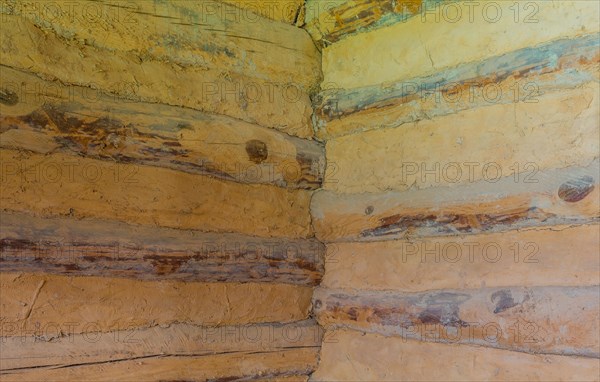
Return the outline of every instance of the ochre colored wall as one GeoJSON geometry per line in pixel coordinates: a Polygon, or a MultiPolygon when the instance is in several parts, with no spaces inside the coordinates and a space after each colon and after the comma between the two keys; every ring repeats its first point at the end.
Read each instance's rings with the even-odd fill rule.
{"type": "Polygon", "coordinates": [[[600,244],[598,183],[599,179],[599,9],[596,3],[585,1],[539,2],[340,1],[327,3],[314,0],[307,3],[307,28],[322,49],[324,80],[315,104],[315,133],[326,142],[327,169],[323,188],[312,197],[311,210],[316,236],[327,244],[324,280],[313,296],[314,315],[326,331],[318,368],[311,381],[365,381],[598,380],[600,347],[598,337],[600,244]]]}
{"type": "Polygon", "coordinates": [[[265,380],[305,381],[316,367],[321,331],[310,315],[312,292],[322,277],[324,246],[314,239],[309,212],[311,193],[321,185],[324,169],[324,147],[313,139],[311,93],[321,79],[320,54],[307,32],[292,24],[301,19],[301,1],[276,3],[276,7],[243,1],[178,1],[142,0],[121,2],[107,1],[1,2],[0,162],[1,174],[0,372],[2,380],[108,380],[265,380]]]}

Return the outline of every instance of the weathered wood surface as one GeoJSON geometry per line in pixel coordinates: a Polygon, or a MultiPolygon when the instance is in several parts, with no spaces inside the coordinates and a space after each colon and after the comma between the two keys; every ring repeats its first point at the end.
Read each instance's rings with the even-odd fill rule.
{"type": "Polygon", "coordinates": [[[4,336],[34,336],[46,338],[60,336],[62,332],[71,334],[104,332],[177,323],[186,323],[205,326],[240,325],[252,323],[275,322],[286,323],[308,318],[313,287],[274,283],[191,283],[176,281],[143,281],[119,278],[99,277],[69,277],[63,276],[0,272],[0,323],[4,336]]]}
{"type": "Polygon", "coordinates": [[[543,94],[575,88],[591,81],[597,81],[600,71],[599,34],[592,34],[573,39],[563,39],[485,59],[479,62],[468,63],[427,76],[408,79],[398,82],[352,89],[325,89],[316,97],[315,108],[317,135],[324,139],[384,127],[395,127],[420,120],[433,118],[477,107],[519,102],[536,103],[543,94]]]}
{"type": "Polygon", "coordinates": [[[343,241],[371,241],[436,236],[488,233],[531,227],[592,223],[600,218],[600,197],[599,184],[600,162],[597,158],[585,167],[569,167],[561,169],[540,171],[516,181],[514,177],[505,177],[495,182],[481,181],[459,187],[440,187],[409,191],[368,194],[341,194],[329,191],[316,191],[311,203],[312,220],[317,238],[324,242],[343,241]]]}
{"type": "Polygon", "coordinates": [[[314,322],[309,320],[283,324],[266,324],[235,326],[205,327],[186,324],[174,324],[167,327],[156,326],[148,328],[123,330],[105,333],[94,333],[70,335],[65,333],[58,337],[47,338],[35,337],[1,337],[0,342],[0,373],[4,374],[24,372],[24,369],[69,367],[85,364],[115,362],[154,357],[199,356],[239,352],[275,352],[293,348],[320,348],[323,330],[314,322]]]}
{"type": "Polygon", "coordinates": [[[62,218],[43,219],[19,213],[2,212],[0,216],[0,272],[37,272],[75,276],[100,276],[133,278],[143,280],[174,280],[198,282],[273,282],[303,285],[318,285],[324,270],[324,246],[316,240],[267,239],[235,234],[214,234],[192,231],[134,226],[116,222],[62,218]]]}
{"type": "Polygon", "coordinates": [[[415,292],[436,289],[457,289],[487,287],[532,286],[544,286],[550,283],[555,286],[590,285],[600,285],[600,227],[596,225],[561,226],[487,234],[362,243],[334,243],[327,246],[326,271],[320,286],[335,289],[380,290],[390,289],[415,292]]]}
{"type": "Polygon", "coordinates": [[[76,157],[59,153],[45,155],[2,149],[0,155],[2,170],[0,202],[3,210],[32,213],[38,216],[53,216],[108,219],[144,225],[217,232],[234,232],[265,237],[303,238],[311,236],[310,219],[308,212],[311,193],[305,190],[290,190],[268,185],[247,185],[167,169],[129,164],[111,163],[107,161],[76,157]]]}
{"type": "Polygon", "coordinates": [[[449,289],[412,294],[395,291],[365,291],[317,289],[312,300],[316,318],[321,325],[328,329],[340,327],[426,341],[477,345],[533,353],[572,355],[600,358],[600,339],[595,335],[600,329],[598,318],[600,311],[600,286],[554,287],[516,287],[463,290],[453,290],[449,289]]]}
{"type": "Polygon", "coordinates": [[[501,1],[487,5],[483,2],[471,3],[465,1],[451,2],[424,14],[390,26],[355,35],[341,40],[323,50],[323,85],[344,89],[358,88],[371,85],[391,83],[417,77],[430,75],[465,63],[481,61],[490,57],[564,38],[573,38],[600,31],[600,17],[596,5],[591,2],[574,0],[557,3],[543,1],[534,3],[526,1],[507,2],[501,1]]]}
{"type": "Polygon", "coordinates": [[[358,33],[364,33],[400,22],[404,22],[411,17],[418,15],[427,9],[433,7],[442,0],[339,0],[335,1],[307,0],[306,8],[307,12],[305,29],[309,32],[319,47],[326,47],[342,39],[358,33]]]}
{"type": "Polygon", "coordinates": [[[304,0],[218,0],[220,1],[237,7],[244,10],[239,17],[245,17],[250,20],[254,20],[255,18],[252,14],[254,14],[271,19],[284,22],[298,26],[301,26],[304,22],[304,0]],[[248,12],[253,12],[250,14],[246,13],[248,12]]]}
{"type": "Polygon", "coordinates": [[[536,171],[552,168],[561,168],[572,165],[586,165],[598,156],[600,141],[592,138],[600,135],[598,116],[600,112],[600,99],[597,82],[591,82],[579,88],[546,94],[533,103],[501,104],[468,110],[395,128],[374,130],[329,140],[326,147],[327,161],[324,188],[346,193],[377,192],[393,190],[419,189],[433,186],[465,184],[487,179],[494,180],[503,176],[515,177],[521,173],[521,181],[536,171]]]}
{"type": "Polygon", "coordinates": [[[410,381],[438,381],[442,382],[455,381],[540,381],[597,381],[600,370],[600,360],[572,356],[536,355],[489,348],[461,345],[430,343],[422,342],[395,337],[387,337],[376,334],[367,334],[350,330],[336,330],[325,334],[318,370],[311,376],[311,381],[410,381]]]}
{"type": "MultiPolygon", "coordinates": [[[[222,114],[305,138],[313,136],[310,120],[312,112],[309,90],[296,82],[284,82],[252,75],[251,71],[240,73],[230,70],[173,62],[152,56],[147,53],[135,53],[134,44],[145,37],[143,33],[131,33],[124,37],[120,33],[115,36],[98,31],[99,36],[72,40],[36,25],[32,21],[21,16],[3,14],[3,24],[0,45],[4,65],[16,69],[26,70],[41,77],[66,84],[87,87],[92,93],[105,92],[124,102],[133,101],[164,104],[187,107],[214,114],[222,114]],[[116,40],[130,41],[131,49],[94,45],[95,43],[116,40]]],[[[248,50],[270,51],[275,48],[272,43],[263,47],[248,47],[248,50]]],[[[251,38],[241,39],[253,44],[264,44],[251,38]]],[[[224,53],[219,55],[209,52],[212,57],[228,57],[224,53]]],[[[68,36],[70,26],[67,22],[64,28],[68,36]]],[[[160,42],[162,49],[169,44],[167,36],[167,42],[160,42]]],[[[293,70],[302,65],[291,62],[293,70]]],[[[284,49],[285,55],[294,56],[288,49],[284,49]]],[[[282,66],[281,62],[289,61],[282,58],[276,66],[282,66]]],[[[101,28],[90,28],[92,34],[101,28]]],[[[141,1],[146,7],[152,2],[141,1]]],[[[223,60],[216,60],[217,68],[223,60]]],[[[230,45],[236,45],[235,41],[230,41],[230,45]]],[[[89,33],[85,27],[84,36],[89,33]]],[[[150,20],[150,30],[154,29],[150,20]]],[[[247,63],[253,61],[242,59],[247,63]]]]}
{"type": "MultiPolygon", "coordinates": [[[[58,0],[49,5],[33,1],[25,0],[17,2],[5,2],[1,12],[8,16],[17,16],[29,21],[46,33],[50,33],[67,43],[82,47],[87,46],[106,52],[122,52],[141,61],[159,61],[181,67],[197,67],[204,70],[213,69],[226,73],[231,72],[280,83],[294,83],[307,90],[317,84],[320,78],[320,62],[319,52],[306,32],[296,27],[262,17],[227,3],[244,4],[241,0],[219,1],[208,0],[198,1],[174,0],[166,2],[158,1],[135,0],[119,3],[109,0],[83,0],[75,4],[65,0],[58,0]]],[[[283,4],[293,8],[297,7],[298,0],[283,4]]],[[[276,0],[271,2],[272,10],[283,8],[275,4],[276,0]]]]}
{"type": "Polygon", "coordinates": [[[190,109],[155,104],[117,101],[114,97],[92,93],[86,88],[73,86],[69,87],[43,80],[29,74],[1,66],[2,76],[0,87],[4,93],[4,101],[0,108],[0,146],[30,150],[40,153],[60,152],[117,162],[156,166],[245,183],[261,183],[293,188],[315,189],[321,186],[324,169],[324,148],[316,143],[225,116],[210,115],[190,109]]]}
{"type": "Polygon", "coordinates": [[[279,379],[297,381],[296,376],[302,380],[301,376],[308,375],[315,369],[318,361],[318,349],[312,347],[308,348],[287,349],[274,352],[237,352],[226,354],[208,355],[166,356],[158,355],[146,358],[97,364],[81,365],[56,369],[50,368],[33,369],[27,372],[2,375],[2,381],[101,381],[168,381],[262,381],[266,380],[275,381],[279,379]]]}

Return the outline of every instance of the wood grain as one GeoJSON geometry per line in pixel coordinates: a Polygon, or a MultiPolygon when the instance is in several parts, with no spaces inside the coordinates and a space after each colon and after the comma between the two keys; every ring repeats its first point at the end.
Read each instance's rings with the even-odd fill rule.
{"type": "Polygon", "coordinates": [[[313,381],[436,381],[444,382],[453,381],[551,381],[597,381],[600,368],[600,360],[573,356],[539,355],[528,354],[490,348],[452,344],[430,343],[340,329],[326,333],[320,360],[319,368],[312,377],[313,381]]]}
{"type": "Polygon", "coordinates": [[[416,238],[430,236],[464,235],[499,232],[530,227],[592,223],[600,218],[598,177],[600,161],[596,159],[583,168],[574,166],[561,169],[540,171],[528,180],[522,177],[517,181],[512,177],[505,177],[494,182],[482,181],[458,187],[438,187],[400,192],[387,192],[368,194],[343,194],[327,191],[316,192],[311,204],[313,223],[317,237],[324,242],[345,241],[374,241],[416,238]]]}
{"type": "Polygon", "coordinates": [[[326,269],[321,286],[334,289],[379,290],[390,289],[409,292],[424,291],[434,289],[455,289],[487,287],[534,286],[546,286],[550,281],[554,286],[591,285],[600,285],[600,227],[596,225],[558,226],[509,231],[498,233],[370,242],[329,243],[327,250],[326,269]]]}
{"type": "Polygon", "coordinates": [[[274,352],[297,348],[320,348],[322,331],[315,321],[307,320],[284,324],[264,324],[212,327],[176,323],[166,327],[156,326],[138,329],[134,328],[106,333],[71,334],[65,333],[58,337],[2,337],[0,361],[0,374],[21,373],[36,368],[66,368],[79,365],[94,364],[161,357],[204,356],[218,354],[252,352],[274,352]]]}
{"type": "Polygon", "coordinates": [[[12,103],[7,100],[0,107],[0,147],[24,149],[40,153],[58,152],[121,163],[155,166],[245,183],[273,184],[283,187],[313,189],[320,187],[324,170],[324,148],[315,142],[293,137],[283,133],[225,116],[207,114],[190,109],[146,103],[125,102],[107,94],[90,94],[87,88],[61,85],[40,79],[35,76],[3,66],[0,85],[6,96],[16,97],[12,103]]]}
{"type": "Polygon", "coordinates": [[[600,328],[597,318],[600,311],[599,286],[584,287],[580,286],[562,287],[516,287],[454,290],[448,289],[411,294],[394,291],[365,291],[317,289],[314,295],[315,316],[321,325],[328,329],[341,327],[368,332],[427,341],[476,345],[532,353],[571,355],[595,358],[600,358],[600,339],[594,335],[600,328]]]}
{"type": "Polygon", "coordinates": [[[64,333],[74,334],[87,333],[101,333],[177,323],[205,326],[239,325],[270,322],[288,323],[308,318],[313,287],[274,283],[193,283],[177,281],[145,281],[106,277],[72,277],[43,274],[12,273],[0,272],[0,322],[4,337],[31,337],[50,338],[59,337],[64,333]]]}
{"type": "Polygon", "coordinates": [[[0,153],[0,162],[2,169],[0,201],[3,209],[48,217],[57,216],[76,218],[93,218],[113,220],[134,224],[211,232],[233,232],[264,237],[304,238],[311,236],[308,208],[311,194],[305,190],[290,190],[268,185],[248,185],[161,168],[124,163],[114,163],[58,153],[44,155],[14,150],[2,149],[0,153]]]}
{"type": "Polygon", "coordinates": [[[426,76],[405,79],[401,81],[350,89],[324,89],[315,99],[315,108],[317,135],[323,139],[384,127],[389,128],[459,112],[463,110],[500,104],[539,102],[543,94],[573,89],[591,81],[597,81],[600,68],[600,55],[598,51],[599,34],[593,34],[571,39],[562,39],[510,52],[503,55],[486,58],[481,61],[467,63],[426,76]]]}
{"type": "Polygon", "coordinates": [[[271,282],[304,285],[317,285],[322,277],[324,265],[324,246],[315,240],[267,239],[236,234],[214,234],[185,230],[148,228],[107,221],[58,218],[44,219],[23,214],[0,212],[0,272],[45,273],[72,276],[99,276],[132,278],[142,280],[174,280],[194,282],[271,282]]]}

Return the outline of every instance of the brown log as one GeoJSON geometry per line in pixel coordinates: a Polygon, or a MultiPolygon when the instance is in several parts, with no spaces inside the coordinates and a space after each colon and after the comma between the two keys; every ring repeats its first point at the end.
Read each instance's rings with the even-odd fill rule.
{"type": "Polygon", "coordinates": [[[366,291],[317,289],[313,298],[315,314],[320,324],[328,329],[342,327],[361,331],[428,341],[477,345],[533,353],[571,355],[600,358],[600,339],[595,335],[600,329],[600,323],[597,318],[600,313],[600,286],[578,287],[515,287],[468,290],[444,290],[410,294],[393,291],[366,291]]]}
{"type": "Polygon", "coordinates": [[[143,381],[178,381],[185,380],[214,381],[261,381],[265,379],[277,380],[281,377],[285,379],[297,376],[308,375],[315,370],[318,360],[318,348],[305,348],[289,349],[272,352],[237,352],[226,354],[208,355],[168,356],[158,355],[153,357],[97,364],[83,365],[54,369],[50,368],[35,369],[26,372],[2,375],[2,381],[55,381],[59,382],[68,381],[119,381],[128,382],[132,380],[143,381]]]}
{"type": "Polygon", "coordinates": [[[0,272],[0,325],[4,336],[30,336],[47,338],[60,336],[60,333],[98,333],[177,323],[186,323],[205,326],[239,325],[255,323],[274,322],[286,323],[308,318],[313,287],[274,283],[193,283],[177,281],[145,281],[105,277],[78,277],[0,272]]]}
{"type": "Polygon", "coordinates": [[[275,352],[293,348],[320,348],[323,330],[313,321],[300,321],[287,324],[266,324],[235,326],[209,327],[186,324],[173,324],[167,327],[133,328],[112,332],[79,334],[59,333],[57,337],[0,337],[0,374],[20,373],[32,368],[65,368],[87,364],[97,364],[155,357],[203,356],[217,354],[251,352],[275,352]]]}
{"type": "Polygon", "coordinates": [[[542,95],[576,88],[588,82],[597,82],[600,63],[598,51],[598,33],[575,38],[553,41],[534,47],[525,48],[476,62],[467,63],[426,76],[411,78],[396,82],[375,85],[352,89],[325,89],[316,98],[315,108],[317,135],[324,139],[384,127],[389,128],[455,113],[468,109],[503,104],[540,102],[542,95]]]}
{"type": "Polygon", "coordinates": [[[350,330],[336,330],[325,334],[318,370],[312,376],[312,381],[408,381],[437,381],[441,382],[456,381],[520,381],[597,381],[600,369],[600,360],[580,357],[549,355],[534,355],[490,348],[463,345],[420,342],[396,337],[387,337],[377,334],[367,334],[350,330]]]}
{"type": "Polygon", "coordinates": [[[233,232],[264,237],[276,237],[299,238],[311,236],[310,219],[308,211],[311,193],[305,190],[290,190],[268,185],[248,185],[168,169],[84,158],[59,153],[45,155],[5,149],[0,149],[1,178],[0,204],[3,210],[29,213],[39,216],[53,216],[106,219],[135,224],[212,232],[233,232]]]}
{"type": "Polygon", "coordinates": [[[24,149],[40,153],[59,152],[108,161],[161,167],[245,183],[273,184],[284,187],[310,189],[320,188],[324,170],[324,148],[317,143],[225,116],[211,115],[190,109],[155,104],[117,101],[115,97],[104,94],[90,96],[89,89],[75,86],[66,86],[42,80],[32,75],[2,66],[2,79],[0,85],[6,96],[14,96],[14,101],[0,107],[0,147],[24,149]]]}
{"type": "Polygon", "coordinates": [[[553,286],[600,285],[600,227],[596,225],[558,226],[486,234],[372,242],[329,243],[327,250],[326,269],[321,286],[334,289],[384,290],[389,289],[413,292],[435,289],[457,289],[487,287],[532,286],[546,286],[550,279],[553,286]]]}
{"type": "Polygon", "coordinates": [[[235,234],[213,234],[200,232],[160,228],[148,228],[113,222],[60,218],[44,219],[23,214],[2,212],[0,216],[0,272],[47,273],[72,276],[100,276],[133,278],[143,280],[173,280],[201,282],[273,282],[303,285],[317,285],[322,277],[324,246],[316,240],[267,239],[235,234]]]}
{"type": "Polygon", "coordinates": [[[421,189],[442,186],[455,186],[486,180],[493,182],[503,177],[514,177],[516,182],[526,180],[537,171],[577,165],[584,166],[599,156],[600,142],[595,139],[586,139],[600,134],[597,116],[600,111],[600,96],[597,91],[597,82],[593,81],[573,89],[545,94],[539,97],[536,102],[501,103],[420,121],[415,124],[394,128],[373,130],[329,140],[326,147],[327,167],[323,188],[345,193],[380,192],[391,190],[421,189]]]}
{"type": "MultiPolygon", "coordinates": [[[[194,52],[184,52],[182,57],[173,59],[161,56],[155,58],[147,51],[154,49],[160,52],[171,50],[176,52],[181,50],[168,48],[170,33],[163,31],[165,35],[158,34],[157,38],[166,40],[153,47],[141,44],[142,52],[135,45],[141,41],[148,41],[144,33],[119,32],[111,35],[110,22],[107,31],[100,32],[101,28],[83,28],[67,21],[62,25],[53,25],[49,21],[50,29],[36,25],[33,20],[14,14],[3,14],[3,32],[0,38],[0,51],[3,57],[3,65],[16,69],[29,71],[41,77],[58,81],[64,84],[81,86],[89,89],[92,94],[102,91],[115,96],[118,100],[165,104],[186,107],[214,114],[221,114],[263,126],[277,129],[286,133],[304,138],[313,136],[310,120],[312,111],[308,88],[294,81],[291,73],[286,73],[282,79],[268,73],[259,74],[250,69],[241,73],[221,67],[228,56],[228,47],[215,47],[202,41],[210,50],[216,49],[221,53],[205,52],[208,57],[219,57],[215,64],[207,65],[194,63],[194,52]],[[71,32],[91,37],[69,41],[71,32]],[[112,46],[113,41],[124,45],[112,46]],[[105,47],[102,36],[109,45],[105,47]]],[[[279,48],[267,41],[256,41],[252,38],[208,30],[207,34],[220,33],[229,46],[241,41],[249,41],[248,49],[233,53],[245,56],[250,51],[268,51],[277,50],[291,58],[290,67],[296,70],[302,60],[295,59],[290,49],[279,48]]],[[[152,30],[163,27],[187,38],[193,35],[188,28],[198,28],[194,25],[173,27],[155,24],[157,17],[152,17],[145,28],[152,30]]],[[[295,27],[273,22],[293,29],[296,36],[314,49],[309,38],[295,27]]],[[[230,64],[246,67],[251,60],[243,57],[230,64]]],[[[140,1],[133,4],[152,8],[154,3],[140,1]]],[[[271,65],[277,68],[289,59],[283,59],[271,65]]],[[[173,36],[175,44],[184,43],[173,36]]],[[[119,29],[124,25],[116,23],[114,28],[119,29]]],[[[319,77],[311,75],[311,83],[319,77]]],[[[190,45],[198,44],[195,39],[190,45]]],[[[267,33],[277,31],[276,27],[267,33]]],[[[263,58],[259,62],[269,62],[263,58]]],[[[299,43],[295,39],[290,43],[299,43]]],[[[258,24],[253,27],[261,29],[258,24]]]]}
{"type": "Polygon", "coordinates": [[[340,194],[328,191],[316,192],[311,204],[313,223],[318,238],[325,242],[363,240],[367,241],[464,234],[490,233],[532,227],[573,224],[585,224],[596,221],[600,216],[598,175],[600,171],[600,161],[596,159],[586,167],[569,167],[557,170],[540,171],[531,176],[521,177],[516,181],[514,177],[507,177],[494,181],[481,181],[457,187],[441,187],[410,191],[369,194],[340,194]]]}

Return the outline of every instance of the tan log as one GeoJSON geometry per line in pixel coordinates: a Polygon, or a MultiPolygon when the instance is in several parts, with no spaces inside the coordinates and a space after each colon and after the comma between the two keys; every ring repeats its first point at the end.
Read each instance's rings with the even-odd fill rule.
{"type": "Polygon", "coordinates": [[[310,236],[310,219],[308,215],[310,192],[302,190],[288,190],[268,185],[247,185],[167,169],[129,164],[121,164],[60,154],[41,155],[2,149],[0,155],[2,172],[0,201],[3,209],[19,212],[32,212],[40,216],[68,216],[78,218],[90,218],[111,219],[136,224],[205,231],[232,232],[268,237],[281,237],[296,238],[310,236]]]}
{"type": "Polygon", "coordinates": [[[585,167],[568,167],[558,170],[535,171],[528,174],[493,180],[481,181],[457,187],[435,187],[419,190],[370,194],[340,194],[328,191],[316,192],[311,203],[313,223],[317,237],[326,242],[339,241],[409,239],[427,236],[440,236],[491,233],[531,227],[590,223],[599,220],[599,182],[600,162],[597,158],[585,167]]]}
{"type": "Polygon", "coordinates": [[[453,186],[520,174],[524,177],[533,172],[551,168],[561,168],[572,165],[585,165],[598,156],[600,141],[591,138],[600,134],[597,118],[600,108],[600,97],[597,91],[597,82],[593,82],[572,90],[546,94],[537,98],[537,102],[525,102],[513,104],[500,104],[468,110],[396,128],[373,130],[327,141],[327,171],[324,184],[324,188],[345,193],[374,192],[394,190],[418,189],[443,185],[453,186]]]}
{"type": "Polygon", "coordinates": [[[598,81],[600,73],[599,35],[595,33],[577,38],[557,40],[534,47],[529,47],[479,61],[464,64],[426,76],[405,79],[394,83],[386,83],[347,90],[337,89],[332,85],[326,84],[330,89],[323,89],[315,99],[316,134],[324,140],[344,135],[381,128],[390,128],[460,112],[464,110],[503,104],[539,102],[544,94],[569,90],[579,87],[591,81],[598,81]]]}
{"type": "MultiPolygon", "coordinates": [[[[304,138],[311,137],[313,133],[310,123],[312,108],[307,88],[297,82],[278,80],[265,75],[261,77],[249,70],[241,74],[231,70],[216,69],[209,66],[174,62],[166,58],[154,57],[146,52],[136,52],[133,46],[142,35],[131,33],[129,38],[118,34],[105,36],[106,40],[99,38],[107,33],[99,32],[99,36],[72,40],[61,35],[57,32],[39,27],[27,18],[11,14],[3,14],[3,23],[0,45],[4,65],[16,69],[26,70],[46,79],[53,80],[69,85],[76,85],[90,88],[90,92],[105,91],[123,102],[132,101],[164,104],[187,107],[214,114],[222,114],[256,124],[277,129],[304,138]],[[95,46],[99,42],[114,40],[129,42],[130,47],[95,46]]],[[[263,48],[248,46],[248,50],[271,51],[277,45],[256,41],[252,38],[246,38],[250,45],[265,44],[263,48]]],[[[159,51],[164,50],[169,38],[167,34],[158,46],[159,51]]],[[[287,56],[293,57],[289,49],[281,49],[287,56]]],[[[227,57],[226,51],[218,55],[206,53],[213,57],[220,56],[227,57]]],[[[66,25],[65,30],[67,36],[73,33],[66,25]]],[[[208,43],[209,50],[226,48],[211,47],[208,43]]],[[[188,59],[189,51],[180,59],[188,59]]],[[[152,5],[145,1],[139,1],[146,6],[152,5]]],[[[215,65],[219,69],[222,62],[218,61],[215,65]]],[[[296,68],[299,63],[294,61],[292,67],[296,68]]],[[[276,67],[282,67],[281,62],[277,62],[276,67]]],[[[149,20],[151,30],[154,21],[149,20]]],[[[96,29],[102,28],[91,28],[93,34],[96,29]]],[[[85,29],[84,36],[90,33],[85,29]]],[[[239,40],[234,34],[232,39],[239,40]]]]}
{"type": "Polygon", "coordinates": [[[171,357],[158,355],[153,357],[106,363],[76,366],[56,369],[35,369],[27,372],[2,375],[3,381],[106,381],[130,381],[134,379],[140,381],[157,381],[194,380],[207,381],[240,380],[253,381],[268,378],[272,380],[285,379],[310,374],[316,367],[318,360],[318,348],[305,348],[290,349],[273,352],[235,352],[231,354],[175,356],[171,357]]]}
{"type": "Polygon", "coordinates": [[[166,327],[157,326],[139,329],[133,328],[113,332],[76,334],[62,333],[57,337],[1,337],[0,342],[0,374],[19,373],[24,369],[41,368],[65,368],[85,364],[115,362],[155,357],[200,356],[240,352],[275,352],[293,348],[319,348],[321,344],[322,330],[314,321],[299,321],[287,324],[266,324],[234,326],[210,327],[176,323],[166,327]]]}
{"type": "Polygon", "coordinates": [[[125,102],[107,94],[91,94],[87,88],[63,85],[42,80],[35,76],[3,66],[0,87],[5,93],[5,98],[11,95],[15,99],[0,106],[0,146],[29,150],[40,153],[59,152],[116,162],[162,167],[244,183],[256,183],[273,184],[284,187],[312,189],[320,187],[324,170],[324,148],[317,143],[225,116],[212,115],[185,108],[145,103],[125,102]]]}
{"type": "Polygon", "coordinates": [[[427,341],[485,346],[531,353],[571,355],[600,358],[600,339],[591,333],[598,333],[600,323],[597,318],[600,313],[599,286],[553,287],[516,287],[456,290],[448,289],[417,293],[404,293],[396,291],[361,291],[318,288],[313,296],[313,304],[317,321],[325,328],[342,327],[360,331],[427,341]]]}
{"type": "Polygon", "coordinates": [[[233,325],[268,322],[289,322],[306,319],[309,313],[312,287],[273,283],[190,283],[175,281],[142,281],[118,278],[100,277],[73,277],[16,273],[0,273],[0,321],[4,336],[21,336],[54,337],[61,333],[83,333],[106,332],[158,325],[167,325],[178,322],[204,326],[233,325]]]}
{"type": "MultiPolygon", "coordinates": [[[[342,89],[351,89],[371,85],[389,83],[431,74],[465,63],[478,61],[497,55],[563,38],[571,38],[600,31],[599,15],[595,4],[585,1],[563,1],[559,4],[548,2],[533,3],[522,0],[514,2],[498,2],[488,6],[484,2],[475,4],[461,1],[446,1],[420,15],[384,28],[373,30],[340,40],[323,50],[323,65],[324,83],[342,89]]],[[[403,2],[398,0],[400,7],[403,2]]]]}
{"type": "Polygon", "coordinates": [[[486,287],[533,286],[544,286],[551,282],[554,286],[591,285],[600,285],[600,227],[596,224],[579,226],[559,226],[510,231],[499,233],[374,242],[349,243],[332,243],[327,246],[326,269],[321,286],[334,289],[381,290],[389,289],[414,292],[435,289],[456,289],[486,287]]]}
{"type": "Polygon", "coordinates": [[[366,334],[349,330],[337,330],[325,333],[318,370],[312,376],[311,381],[438,381],[442,382],[455,381],[540,381],[597,381],[600,369],[600,360],[594,359],[568,356],[546,355],[534,355],[489,348],[471,346],[420,342],[396,337],[387,337],[377,334],[366,334]]]}
{"type": "Polygon", "coordinates": [[[315,240],[268,239],[236,234],[214,234],[195,231],[134,226],[111,221],[79,220],[64,218],[43,219],[20,213],[0,212],[0,269],[4,272],[45,273],[74,276],[99,276],[132,278],[143,280],[175,280],[193,282],[275,282],[302,285],[317,285],[322,277],[324,246],[315,240]]]}
{"type": "MultiPolygon", "coordinates": [[[[306,89],[316,86],[320,78],[320,55],[307,33],[297,27],[278,22],[235,6],[244,4],[243,0],[189,2],[185,0],[175,0],[165,3],[134,0],[123,3],[115,3],[109,0],[92,1],[84,0],[75,4],[65,0],[58,0],[49,5],[27,0],[4,5],[1,12],[7,16],[17,16],[29,21],[46,33],[52,34],[69,45],[92,47],[100,51],[128,53],[142,61],[159,61],[182,67],[195,67],[203,69],[216,69],[224,73],[232,72],[278,83],[295,83],[306,89]]],[[[295,14],[298,0],[277,6],[271,1],[273,11],[289,7],[295,14]]],[[[254,6],[268,8],[269,4],[254,6]]]]}

